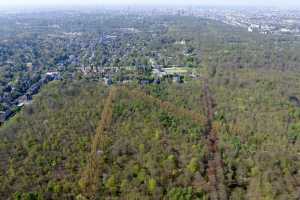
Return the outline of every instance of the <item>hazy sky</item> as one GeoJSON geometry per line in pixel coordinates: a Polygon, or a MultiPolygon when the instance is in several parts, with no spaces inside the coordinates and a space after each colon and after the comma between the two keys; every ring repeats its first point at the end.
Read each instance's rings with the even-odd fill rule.
{"type": "Polygon", "coordinates": [[[81,4],[79,5],[100,4],[127,4],[134,5],[151,4],[149,5],[158,4],[163,4],[176,5],[187,4],[210,5],[250,5],[257,6],[255,5],[276,6],[300,6],[300,0],[0,0],[0,6],[28,5],[74,5],[81,4]]]}

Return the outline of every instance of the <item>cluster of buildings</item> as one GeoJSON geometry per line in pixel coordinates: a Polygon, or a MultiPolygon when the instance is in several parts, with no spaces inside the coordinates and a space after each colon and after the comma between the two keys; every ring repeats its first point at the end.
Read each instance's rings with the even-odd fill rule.
{"type": "Polygon", "coordinates": [[[219,21],[234,26],[241,27],[246,29],[250,32],[257,32],[263,34],[287,34],[300,35],[300,10],[295,9],[293,10],[289,9],[265,8],[246,7],[244,8],[221,8],[209,8],[201,10],[195,15],[219,21]]]}
{"type": "Polygon", "coordinates": [[[60,79],[60,76],[58,72],[47,72],[39,81],[30,86],[28,90],[24,94],[20,96],[15,99],[12,99],[10,94],[8,94],[14,92],[14,88],[11,88],[3,93],[4,94],[0,97],[0,101],[2,105],[5,104],[5,108],[0,111],[0,124],[1,124],[7,120],[12,116],[13,116],[17,110],[27,104],[30,104],[32,100],[33,95],[37,94],[43,85],[47,84],[51,81],[60,79]]]}
{"type": "Polygon", "coordinates": [[[189,16],[193,16],[205,18],[223,22],[224,23],[235,26],[242,27],[246,29],[250,32],[257,32],[263,34],[289,34],[300,35],[300,9],[283,9],[268,7],[233,7],[193,6],[184,6],[182,7],[173,7],[163,8],[165,7],[158,8],[154,7],[151,9],[142,8],[136,9],[135,13],[139,11],[149,15],[170,15],[189,16]]]}

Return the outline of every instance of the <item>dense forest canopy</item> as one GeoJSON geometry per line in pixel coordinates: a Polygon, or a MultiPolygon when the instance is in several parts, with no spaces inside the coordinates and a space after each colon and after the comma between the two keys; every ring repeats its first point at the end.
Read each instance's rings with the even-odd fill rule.
{"type": "Polygon", "coordinates": [[[103,9],[95,11],[54,11],[0,15],[0,114],[11,114],[0,127],[0,199],[74,199],[78,200],[97,199],[170,199],[174,200],[205,199],[300,199],[300,67],[300,41],[297,35],[265,35],[210,19],[178,15],[129,12],[103,9]]]}

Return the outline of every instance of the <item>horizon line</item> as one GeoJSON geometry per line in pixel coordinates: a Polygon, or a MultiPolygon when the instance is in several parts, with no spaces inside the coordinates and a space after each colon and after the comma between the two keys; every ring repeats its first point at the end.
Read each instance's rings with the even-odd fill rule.
{"type": "Polygon", "coordinates": [[[294,5],[290,5],[288,4],[283,6],[264,4],[222,4],[198,3],[177,3],[173,4],[169,3],[136,3],[138,4],[130,3],[65,3],[61,2],[63,3],[55,3],[27,4],[0,4],[0,9],[20,9],[21,7],[25,9],[32,8],[59,8],[57,7],[66,8],[70,8],[75,7],[77,8],[82,7],[84,8],[97,6],[98,8],[103,7],[183,7],[181,6],[187,7],[191,6],[216,7],[224,7],[231,8],[238,7],[243,8],[241,7],[248,8],[246,7],[258,8],[258,7],[262,8],[291,9],[298,9],[300,8],[300,4],[294,5]]]}

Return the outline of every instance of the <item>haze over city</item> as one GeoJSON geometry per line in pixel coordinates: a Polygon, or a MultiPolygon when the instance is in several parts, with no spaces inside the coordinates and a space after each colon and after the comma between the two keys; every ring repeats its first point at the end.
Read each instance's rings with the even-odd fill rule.
{"type": "Polygon", "coordinates": [[[50,6],[59,5],[200,5],[223,6],[276,6],[280,7],[295,6],[299,6],[300,2],[296,0],[267,0],[263,1],[257,0],[250,1],[244,0],[211,0],[213,1],[207,0],[163,0],[165,1],[157,0],[108,0],[110,1],[102,0],[87,0],[83,1],[79,0],[66,0],[62,1],[58,0],[46,0],[42,1],[38,0],[26,0],[28,1],[20,0],[11,0],[9,1],[3,0],[0,1],[0,6],[41,6],[52,5],[50,6]]]}

